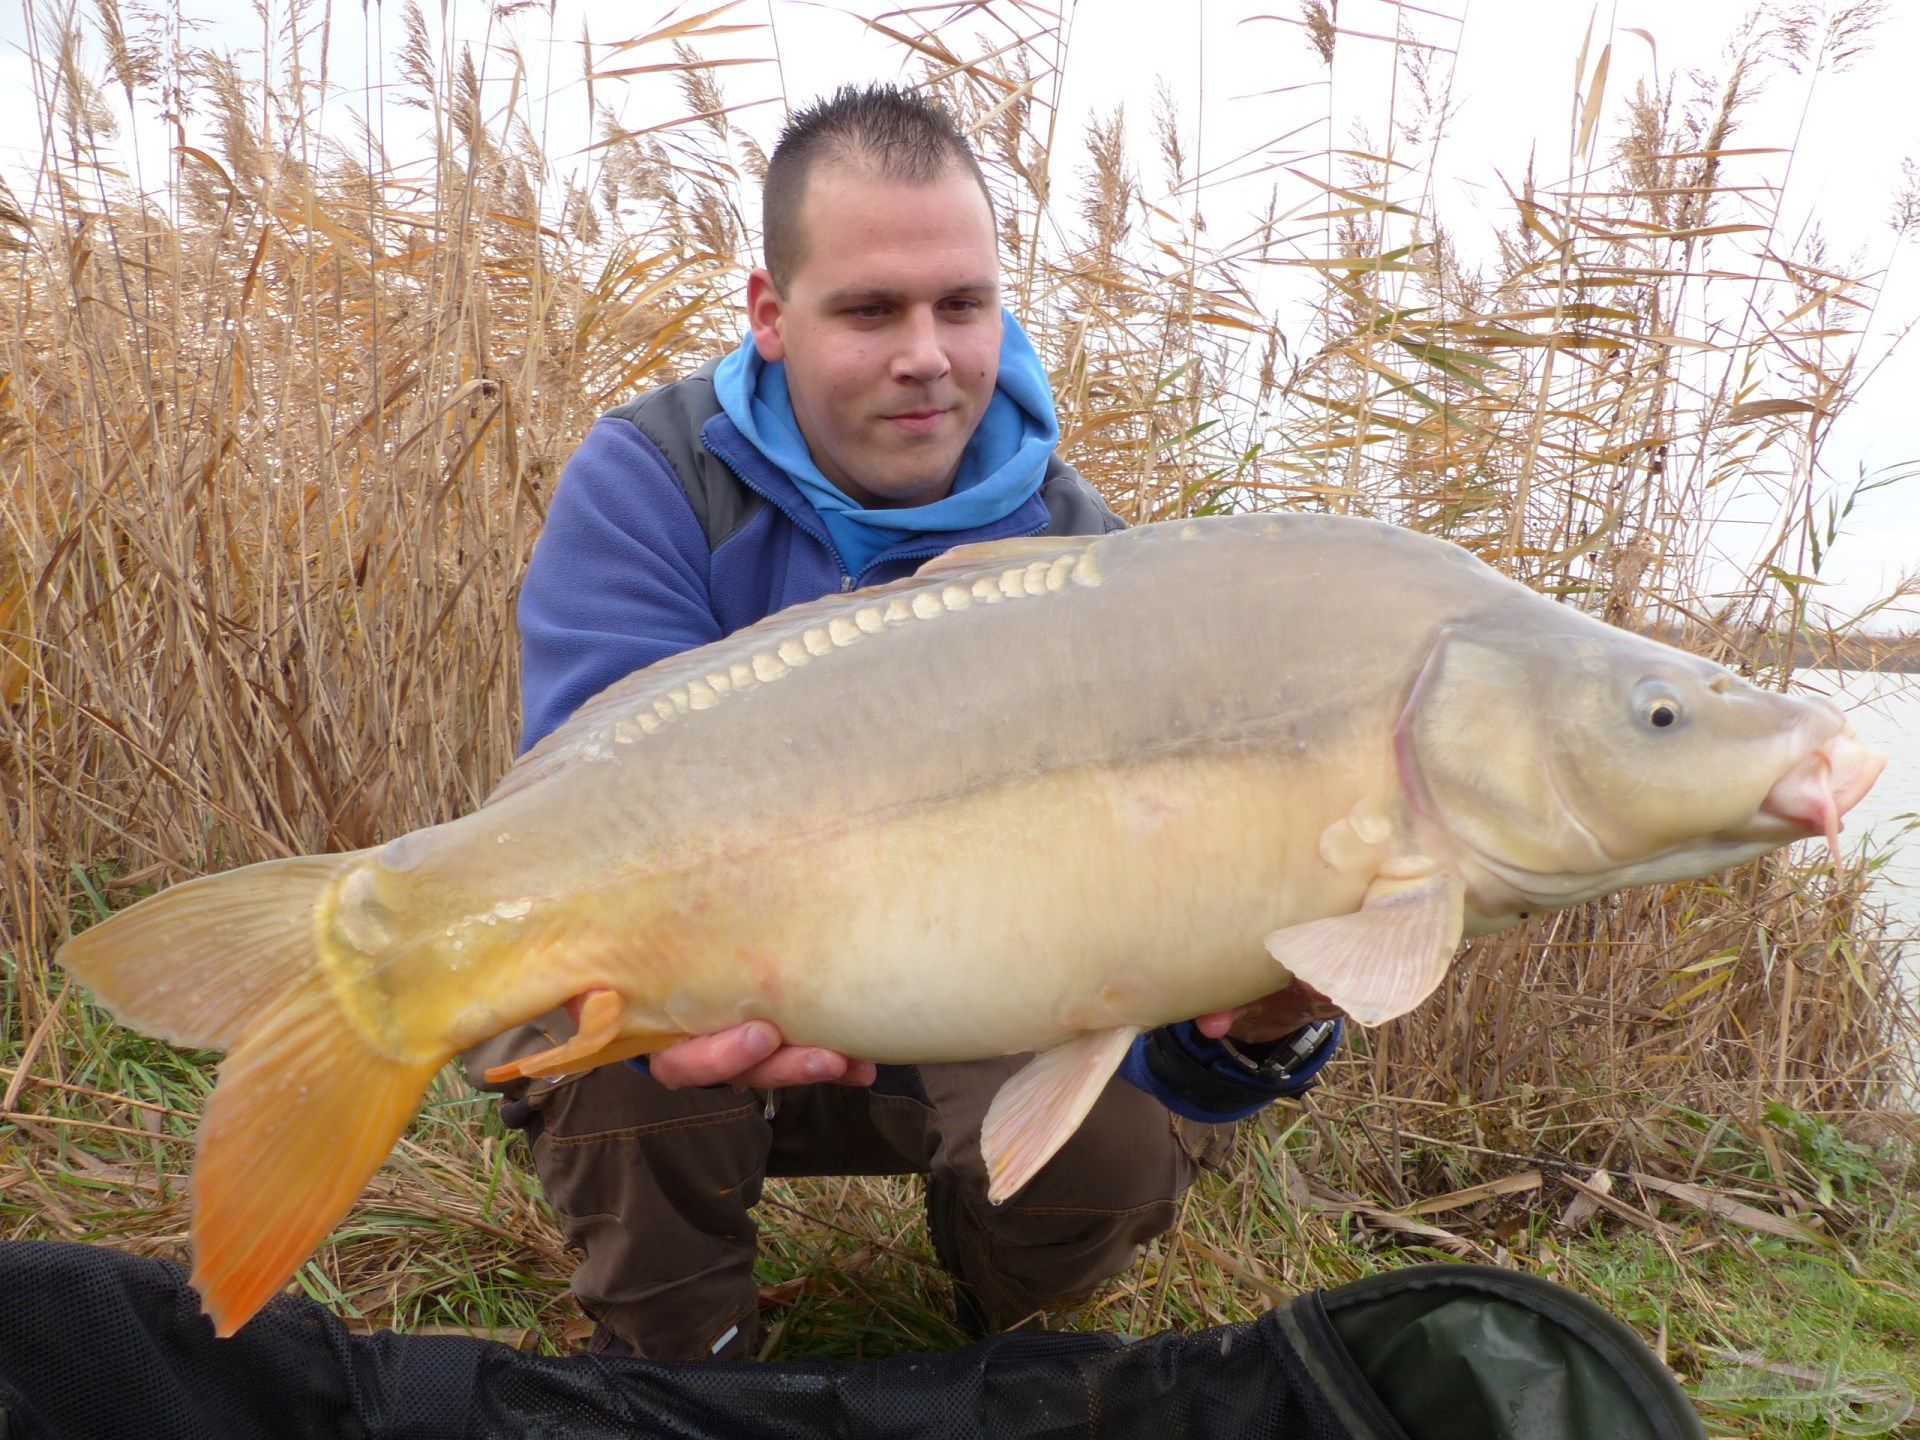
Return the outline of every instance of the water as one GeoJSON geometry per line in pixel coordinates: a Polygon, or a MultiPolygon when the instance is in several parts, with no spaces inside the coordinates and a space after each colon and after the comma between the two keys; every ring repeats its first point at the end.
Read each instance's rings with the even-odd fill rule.
{"type": "Polygon", "coordinates": [[[1898,817],[1920,815],[1920,674],[1810,670],[1798,672],[1803,689],[1827,696],[1848,712],[1863,741],[1889,755],[1887,767],[1869,795],[1846,817],[1843,843],[1849,856],[1858,855],[1864,841],[1870,851],[1887,850],[1890,858],[1875,882],[1878,895],[1888,906],[1897,930],[1908,935],[1914,963],[1920,967],[1920,827],[1903,833],[1906,822],[1898,817]]]}

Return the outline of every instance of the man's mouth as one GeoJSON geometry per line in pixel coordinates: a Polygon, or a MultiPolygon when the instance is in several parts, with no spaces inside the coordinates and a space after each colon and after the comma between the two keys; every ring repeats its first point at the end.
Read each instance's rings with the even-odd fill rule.
{"type": "Polygon", "coordinates": [[[934,430],[948,411],[944,409],[921,409],[885,415],[885,419],[911,435],[927,434],[934,430]]]}

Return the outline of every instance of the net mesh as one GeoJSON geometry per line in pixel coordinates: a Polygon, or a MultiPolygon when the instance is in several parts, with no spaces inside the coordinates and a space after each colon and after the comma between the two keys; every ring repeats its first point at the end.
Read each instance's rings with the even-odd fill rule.
{"type": "Polygon", "coordinates": [[[351,1333],[317,1302],[282,1295],[231,1338],[217,1341],[178,1265],[89,1246],[39,1242],[0,1243],[0,1440],[139,1436],[146,1440],[379,1437],[383,1440],[451,1440],[455,1437],[672,1437],[676,1440],[961,1440],[1050,1440],[1089,1436],[1171,1440],[1350,1440],[1273,1316],[1189,1335],[1165,1334],[1130,1343],[1102,1335],[1015,1334],[946,1353],[906,1355],[858,1363],[693,1364],[529,1355],[479,1338],[351,1333]]]}

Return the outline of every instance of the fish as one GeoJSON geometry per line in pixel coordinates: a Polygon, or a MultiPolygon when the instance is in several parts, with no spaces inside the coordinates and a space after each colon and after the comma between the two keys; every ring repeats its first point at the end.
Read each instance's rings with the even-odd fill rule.
{"type": "Polygon", "coordinates": [[[1703,876],[1839,827],[1885,764],[1828,701],[1761,689],[1719,665],[1540,596],[1454,543],[1370,519],[1284,512],[1169,521],[1095,537],[1039,537],[956,548],[902,580],[801,605],[616,681],[521,757],[473,812],[352,852],[269,861],[180,883],[76,934],[57,957],[118,1021],[171,1043],[227,1051],[197,1131],[192,1193],[193,1282],[219,1335],[230,1335],[282,1287],[352,1205],[451,1056],[573,1001],[578,1029],[546,1050],[495,1066],[488,1081],[570,1075],[758,1017],[787,1038],[885,1064],[952,1062],[1033,1051],[987,1112],[982,1135],[994,1204],[1011,1198],[1073,1132],[1143,1030],[1248,1003],[1298,978],[1366,1026],[1407,1014],[1440,985],[1462,941],[1621,889],[1703,876]]]}

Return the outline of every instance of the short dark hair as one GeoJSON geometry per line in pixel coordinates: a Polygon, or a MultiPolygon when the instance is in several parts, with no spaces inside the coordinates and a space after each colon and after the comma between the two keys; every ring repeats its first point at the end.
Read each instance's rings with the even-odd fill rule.
{"type": "Polygon", "coordinates": [[[783,131],[766,168],[763,198],[763,244],[766,266],[783,295],[806,250],[799,216],[813,169],[823,160],[872,166],[884,179],[907,184],[930,184],[957,168],[974,176],[993,214],[993,202],[984,176],[966,138],[950,114],[936,102],[894,85],[870,84],[864,87],[842,86],[832,96],[794,114],[783,131]]]}

